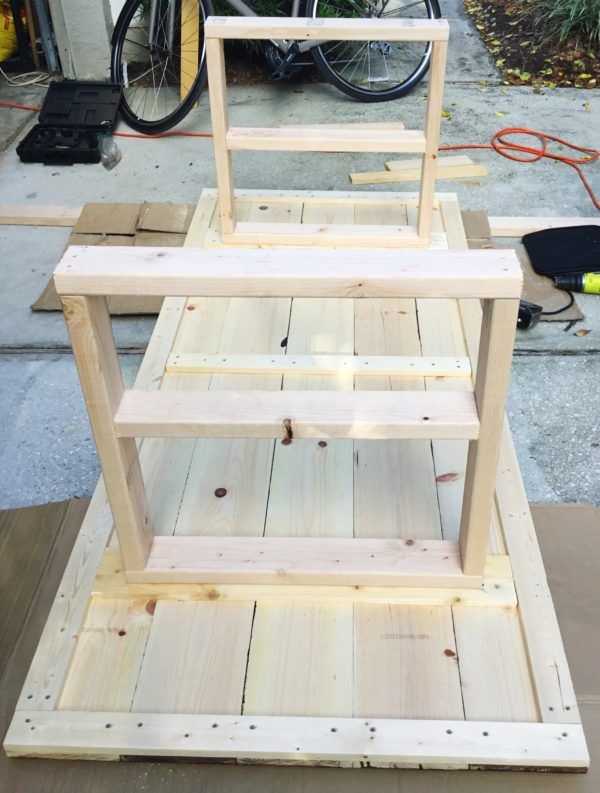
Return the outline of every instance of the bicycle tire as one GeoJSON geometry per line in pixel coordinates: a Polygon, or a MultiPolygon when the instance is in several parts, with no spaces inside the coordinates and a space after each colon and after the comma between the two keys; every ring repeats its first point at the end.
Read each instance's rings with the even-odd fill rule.
{"type": "MultiPolygon", "coordinates": [[[[431,43],[428,43],[425,53],[415,68],[405,80],[393,87],[382,91],[371,91],[360,88],[341,77],[329,63],[322,45],[316,47],[311,50],[315,63],[328,82],[353,99],[365,102],[376,102],[391,101],[406,95],[419,83],[428,72],[431,58],[431,43]]],[[[438,0],[422,0],[427,10],[427,18],[438,19],[442,16],[438,0]]],[[[317,10],[319,5],[324,0],[307,0],[306,17],[317,17],[317,10]]]]}
{"type": "MultiPolygon", "coordinates": [[[[190,111],[197,101],[206,81],[206,64],[203,52],[197,75],[187,95],[174,110],[163,117],[152,119],[144,118],[130,106],[125,90],[119,109],[120,115],[127,124],[138,132],[149,134],[158,134],[166,131],[177,125],[190,111]]],[[[120,13],[115,26],[111,43],[111,78],[113,82],[124,84],[124,72],[122,58],[124,45],[129,27],[136,13],[142,6],[147,5],[147,0],[127,0],[120,13]]],[[[202,20],[213,14],[212,0],[197,0],[202,20]]]]}

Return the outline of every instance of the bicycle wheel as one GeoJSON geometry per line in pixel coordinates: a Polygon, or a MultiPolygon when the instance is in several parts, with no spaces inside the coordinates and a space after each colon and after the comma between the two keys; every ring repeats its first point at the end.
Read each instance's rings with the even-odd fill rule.
{"type": "MultiPolygon", "coordinates": [[[[396,99],[410,92],[428,71],[431,54],[431,42],[386,41],[330,41],[311,49],[315,62],[327,80],[343,92],[355,99],[367,102],[378,102],[396,99]]],[[[370,18],[375,17],[385,19],[395,18],[434,19],[441,16],[438,0],[308,0],[306,16],[311,17],[370,18]]]]}
{"type": "Polygon", "coordinates": [[[123,96],[120,112],[125,121],[136,130],[147,133],[159,133],[171,128],[184,118],[197,100],[204,83],[206,71],[205,62],[204,22],[212,12],[211,0],[127,0],[118,18],[112,39],[111,68],[112,81],[123,84],[123,96]]]}

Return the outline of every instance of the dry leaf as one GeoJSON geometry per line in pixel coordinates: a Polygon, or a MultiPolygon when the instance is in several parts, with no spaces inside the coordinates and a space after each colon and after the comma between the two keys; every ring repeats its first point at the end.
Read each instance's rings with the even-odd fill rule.
{"type": "Polygon", "coordinates": [[[455,481],[459,478],[459,474],[455,472],[451,472],[443,474],[436,476],[436,482],[443,483],[455,481]]]}
{"type": "Polygon", "coordinates": [[[579,336],[585,336],[592,332],[591,329],[580,329],[576,331],[575,331],[574,335],[579,336]]]}
{"type": "Polygon", "coordinates": [[[508,112],[506,111],[501,111],[497,110],[496,112],[495,110],[495,115],[499,117],[504,117],[508,115],[508,112]]]}

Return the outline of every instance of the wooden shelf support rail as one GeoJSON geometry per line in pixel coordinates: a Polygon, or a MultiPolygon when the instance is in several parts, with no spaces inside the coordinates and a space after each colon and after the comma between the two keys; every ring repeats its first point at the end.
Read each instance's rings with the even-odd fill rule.
{"type": "Polygon", "coordinates": [[[283,259],[274,251],[191,250],[179,249],[112,248],[110,258],[98,247],[69,247],[55,272],[55,286],[60,295],[96,443],[128,580],[147,583],[215,583],[341,585],[477,588],[482,584],[494,493],[497,461],[521,284],[521,270],[513,251],[407,251],[371,250],[368,277],[361,251],[293,250],[283,259]],[[474,391],[394,391],[124,391],[105,295],[149,294],[168,296],[257,296],[482,298],[484,315],[474,391]],[[459,542],[258,538],[154,537],[135,439],[141,437],[258,437],[380,439],[393,438],[470,439],[459,542]]]}
{"type": "MultiPolygon", "coordinates": [[[[421,181],[417,225],[376,229],[371,240],[384,233],[390,238],[388,244],[397,247],[424,247],[430,242],[449,27],[445,20],[380,19],[332,19],[209,17],[205,26],[206,52],[222,241],[229,244],[277,243],[289,245],[338,245],[343,243],[343,229],[331,229],[325,224],[309,228],[294,224],[272,224],[265,230],[260,223],[238,223],[236,215],[231,151],[236,150],[348,152],[405,152],[422,154],[421,181]],[[322,125],[272,128],[237,128],[229,126],[223,41],[227,39],[288,39],[321,41],[350,40],[424,41],[432,45],[428,98],[424,130],[387,129],[381,126],[368,129],[351,124],[326,127],[322,125]]],[[[369,232],[364,228],[361,233],[362,244],[369,243],[369,232]]]]}

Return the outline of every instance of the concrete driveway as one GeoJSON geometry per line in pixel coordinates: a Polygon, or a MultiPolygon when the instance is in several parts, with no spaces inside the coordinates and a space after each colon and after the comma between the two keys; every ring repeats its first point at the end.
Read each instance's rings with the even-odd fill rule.
{"type": "MultiPolygon", "coordinates": [[[[99,471],[62,315],[32,313],[29,308],[44,286],[66,243],[68,229],[0,227],[2,242],[0,261],[0,380],[3,398],[0,404],[0,509],[91,494],[99,471]]],[[[578,301],[586,316],[580,326],[593,332],[579,337],[563,323],[542,323],[532,331],[519,333],[514,361],[509,410],[530,501],[589,501],[600,504],[600,424],[597,393],[600,380],[600,297],[583,295],[578,301]]],[[[0,109],[0,203],[78,205],[91,200],[196,202],[202,188],[215,185],[211,141],[191,138],[142,141],[119,139],[124,159],[112,173],[97,166],[49,167],[19,163],[14,143],[35,119],[35,113],[0,109]]],[[[536,94],[530,88],[505,86],[459,0],[442,0],[443,12],[451,21],[451,41],[445,104],[451,117],[442,119],[443,144],[488,142],[493,132],[504,126],[525,126],[560,135],[584,145],[597,145],[600,126],[600,92],[559,89],[536,94]]],[[[494,215],[591,215],[595,212],[577,177],[568,167],[548,162],[519,166],[486,151],[471,155],[489,168],[487,179],[440,183],[439,188],[458,192],[462,209],[485,209],[494,215]]],[[[409,126],[418,125],[424,110],[423,89],[392,105],[356,105],[326,84],[231,87],[231,121],[243,125],[354,120],[402,120],[409,126]]],[[[381,170],[384,157],[377,155],[284,154],[240,153],[236,158],[236,186],[250,188],[347,189],[350,170],[381,170]]],[[[132,380],[153,326],[153,319],[116,319],[115,328],[127,378],[132,380]]],[[[36,104],[44,93],[39,89],[16,90],[1,88],[0,100],[36,104]]],[[[208,130],[210,125],[205,96],[199,108],[185,121],[183,129],[208,130]]],[[[590,180],[600,194],[600,167],[590,168],[590,180]]]]}

